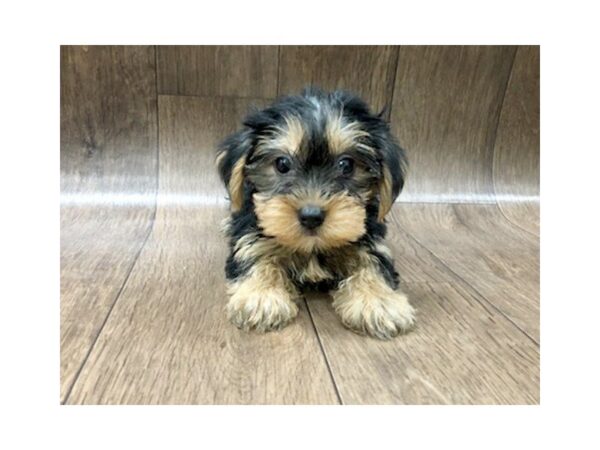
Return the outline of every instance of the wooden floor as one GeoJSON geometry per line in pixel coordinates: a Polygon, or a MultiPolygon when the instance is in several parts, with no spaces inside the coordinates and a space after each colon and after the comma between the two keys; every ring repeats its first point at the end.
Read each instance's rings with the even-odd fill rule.
{"type": "MultiPolygon", "coordinates": [[[[501,152],[493,154],[494,170],[488,173],[501,196],[485,198],[485,202],[396,203],[389,218],[389,239],[404,286],[419,314],[415,331],[386,343],[354,334],[342,326],[325,295],[310,294],[304,300],[297,320],[283,331],[261,335],[239,331],[225,319],[224,264],[228,247],[218,229],[228,210],[213,164],[214,144],[233,129],[250,105],[264,105],[271,88],[259,86],[257,99],[235,94],[209,96],[167,91],[168,80],[157,78],[156,68],[170,61],[159,49],[131,47],[86,50],[62,48],[61,115],[61,404],[539,404],[539,202],[526,183],[516,183],[521,173],[501,169],[516,157],[511,146],[514,115],[495,117],[500,124],[496,140],[501,152]],[[121,65],[99,64],[118,59],[121,65]]],[[[519,52],[515,59],[510,83],[518,83],[519,52]]],[[[503,99],[507,108],[523,99],[503,99]]]]}

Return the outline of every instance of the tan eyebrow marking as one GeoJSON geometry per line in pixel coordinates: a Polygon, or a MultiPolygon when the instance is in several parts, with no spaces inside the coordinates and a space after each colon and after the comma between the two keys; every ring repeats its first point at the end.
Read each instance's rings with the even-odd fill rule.
{"type": "Polygon", "coordinates": [[[277,127],[272,135],[261,139],[258,146],[260,151],[260,147],[276,147],[290,154],[295,154],[300,150],[306,134],[303,126],[301,120],[294,116],[287,116],[284,118],[285,126],[277,127]]]}
{"type": "Polygon", "coordinates": [[[373,150],[371,147],[359,142],[359,138],[369,136],[369,133],[361,129],[359,122],[349,122],[344,120],[341,113],[337,114],[330,113],[327,117],[326,127],[325,132],[329,147],[330,152],[335,155],[339,155],[350,148],[357,146],[369,151],[373,150]]]}

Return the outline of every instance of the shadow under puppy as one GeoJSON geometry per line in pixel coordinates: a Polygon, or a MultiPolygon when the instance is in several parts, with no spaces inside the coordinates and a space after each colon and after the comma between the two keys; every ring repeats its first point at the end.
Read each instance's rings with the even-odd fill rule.
{"type": "Polygon", "coordinates": [[[373,115],[363,100],[343,91],[328,93],[309,88],[300,95],[281,98],[266,109],[252,113],[245,119],[243,129],[225,140],[218,149],[217,162],[220,175],[228,190],[231,204],[231,215],[224,226],[232,249],[225,266],[230,298],[227,307],[228,318],[239,328],[266,331],[283,327],[298,314],[296,302],[304,288],[316,288],[331,292],[334,309],[348,328],[382,339],[388,339],[411,328],[414,322],[414,312],[405,294],[398,290],[399,281],[390,252],[383,242],[386,232],[385,217],[402,188],[404,180],[405,157],[381,115],[373,115]]]}

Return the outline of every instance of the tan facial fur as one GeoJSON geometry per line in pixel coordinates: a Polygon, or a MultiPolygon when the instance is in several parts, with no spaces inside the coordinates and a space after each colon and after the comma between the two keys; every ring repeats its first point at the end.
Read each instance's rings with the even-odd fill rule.
{"type": "Polygon", "coordinates": [[[394,290],[386,283],[372,258],[365,255],[362,259],[362,266],[352,275],[342,282],[338,288],[333,294],[333,307],[340,317],[344,325],[355,331],[382,339],[389,339],[412,328],[415,320],[415,312],[404,293],[394,290]]]}
{"type": "Polygon", "coordinates": [[[255,209],[259,224],[267,236],[272,236],[281,245],[294,250],[308,253],[314,250],[325,250],[340,247],[357,240],[365,233],[365,227],[366,211],[357,198],[341,193],[325,198],[317,195],[308,195],[300,197],[293,195],[279,195],[272,198],[263,197],[259,194],[254,194],[255,209]],[[311,234],[304,230],[298,219],[298,209],[307,204],[312,204],[320,206],[325,210],[325,219],[322,225],[311,234]]]}

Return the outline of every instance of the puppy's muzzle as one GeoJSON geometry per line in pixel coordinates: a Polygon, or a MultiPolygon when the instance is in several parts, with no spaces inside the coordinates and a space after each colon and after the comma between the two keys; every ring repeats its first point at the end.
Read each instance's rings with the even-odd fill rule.
{"type": "Polygon", "coordinates": [[[301,208],[298,213],[299,220],[303,227],[309,230],[313,230],[320,226],[324,222],[325,216],[325,211],[321,207],[313,205],[306,205],[301,208]]]}

